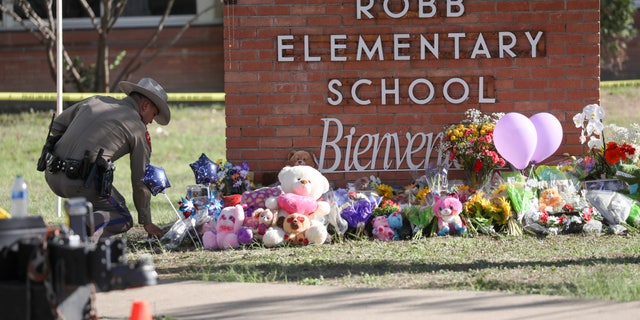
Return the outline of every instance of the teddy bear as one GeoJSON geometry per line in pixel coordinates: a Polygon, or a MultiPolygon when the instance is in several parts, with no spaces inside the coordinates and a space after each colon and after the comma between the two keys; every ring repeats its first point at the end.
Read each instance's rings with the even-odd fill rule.
{"type": "Polygon", "coordinates": [[[323,244],[329,236],[325,222],[330,212],[330,204],[321,197],[330,190],[329,182],[323,174],[313,167],[304,165],[298,166],[285,166],[278,174],[278,180],[283,193],[275,197],[269,197],[265,202],[266,207],[275,213],[276,219],[276,223],[266,231],[262,238],[264,245],[268,247],[276,246],[283,243],[285,234],[283,227],[286,218],[291,214],[296,213],[304,215],[310,218],[311,225],[304,235],[309,244],[323,244]]]}
{"type": "Polygon", "coordinates": [[[314,168],[317,168],[314,157],[310,152],[302,150],[293,150],[289,153],[286,164],[289,166],[304,165],[310,166],[314,168]]]}
{"type": "Polygon", "coordinates": [[[466,228],[460,216],[462,209],[462,204],[456,196],[452,195],[447,195],[442,197],[436,196],[434,198],[435,202],[433,208],[434,215],[437,219],[437,225],[438,229],[437,234],[440,236],[457,233],[461,235],[466,232],[466,228]]]}
{"type": "Polygon", "coordinates": [[[294,213],[287,216],[284,221],[283,225],[283,229],[285,233],[284,240],[292,244],[299,244],[303,245],[308,244],[308,240],[305,236],[305,232],[311,227],[311,221],[308,216],[298,213],[294,213]]]}
{"type": "Polygon", "coordinates": [[[377,216],[372,219],[372,231],[373,237],[378,240],[384,241],[388,241],[393,240],[395,233],[393,229],[390,226],[387,215],[383,215],[381,216],[377,216]]]}
{"type": "Polygon", "coordinates": [[[253,230],[255,239],[261,240],[263,236],[270,227],[274,225],[275,219],[275,215],[270,209],[258,208],[253,213],[253,219],[258,223],[253,230]]]}
{"type": "Polygon", "coordinates": [[[538,200],[538,208],[540,212],[544,211],[551,212],[561,207],[563,203],[563,200],[559,193],[557,189],[553,188],[547,188],[542,191],[538,200]]]}
{"type": "Polygon", "coordinates": [[[223,249],[238,248],[241,241],[246,243],[247,239],[243,239],[239,240],[239,232],[245,237],[248,236],[245,230],[240,230],[243,226],[245,215],[242,205],[235,205],[235,206],[223,208],[215,221],[215,228],[208,227],[209,230],[204,233],[202,237],[203,247],[206,249],[223,249]]]}

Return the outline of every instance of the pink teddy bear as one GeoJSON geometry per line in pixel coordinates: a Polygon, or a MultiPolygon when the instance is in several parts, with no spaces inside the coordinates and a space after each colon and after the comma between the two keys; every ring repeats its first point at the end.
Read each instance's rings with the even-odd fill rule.
{"type": "Polygon", "coordinates": [[[238,238],[238,234],[243,225],[245,214],[242,205],[235,205],[237,206],[223,208],[215,223],[215,228],[204,233],[202,238],[204,249],[223,249],[238,248],[240,243],[238,238]]]}
{"type": "Polygon", "coordinates": [[[373,227],[372,232],[375,239],[383,241],[389,241],[393,239],[395,232],[390,226],[388,219],[388,217],[383,215],[384,216],[378,216],[372,219],[372,223],[373,227]]]}
{"type": "Polygon", "coordinates": [[[437,235],[442,236],[449,234],[457,233],[461,235],[466,232],[466,228],[460,216],[462,209],[462,204],[456,196],[451,196],[439,197],[435,196],[435,203],[433,209],[434,214],[437,219],[438,228],[437,235]]]}

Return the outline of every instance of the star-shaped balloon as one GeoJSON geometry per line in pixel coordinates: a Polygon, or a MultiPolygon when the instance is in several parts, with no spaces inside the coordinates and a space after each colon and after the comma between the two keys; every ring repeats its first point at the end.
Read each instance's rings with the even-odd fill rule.
{"type": "Polygon", "coordinates": [[[142,179],[143,182],[149,189],[154,196],[158,194],[164,192],[165,189],[171,187],[170,183],[166,175],[165,170],[161,167],[157,167],[150,164],[146,164],[145,173],[142,179]]]}
{"type": "Polygon", "coordinates": [[[218,166],[212,161],[203,153],[196,162],[190,164],[195,176],[195,180],[196,184],[203,184],[208,185],[216,181],[218,166]]]}

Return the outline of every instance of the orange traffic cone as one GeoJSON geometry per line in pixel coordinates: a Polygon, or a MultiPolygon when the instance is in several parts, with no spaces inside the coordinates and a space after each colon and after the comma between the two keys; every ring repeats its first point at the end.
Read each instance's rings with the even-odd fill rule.
{"type": "Polygon", "coordinates": [[[149,304],[147,301],[143,300],[137,300],[133,302],[132,307],[131,313],[130,320],[152,320],[152,315],[149,304]]]}

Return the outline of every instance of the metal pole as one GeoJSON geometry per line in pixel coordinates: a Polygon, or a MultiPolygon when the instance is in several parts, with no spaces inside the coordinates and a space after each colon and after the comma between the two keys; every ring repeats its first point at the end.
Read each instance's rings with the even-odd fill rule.
{"type": "MultiPolygon", "coordinates": [[[[63,107],[63,72],[64,72],[62,55],[63,49],[63,37],[62,22],[63,18],[62,11],[62,0],[56,0],[56,47],[57,51],[56,60],[57,77],[56,81],[57,85],[57,94],[56,115],[61,114],[63,107]]],[[[62,207],[62,201],[61,197],[57,197],[57,211],[58,217],[61,217],[62,207]]]]}

